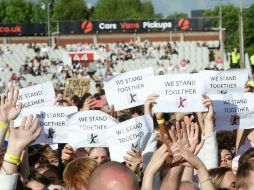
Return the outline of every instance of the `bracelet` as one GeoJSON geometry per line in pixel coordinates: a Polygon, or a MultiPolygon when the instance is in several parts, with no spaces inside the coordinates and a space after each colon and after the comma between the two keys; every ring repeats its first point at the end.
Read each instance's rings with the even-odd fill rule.
{"type": "Polygon", "coordinates": [[[201,181],[200,184],[204,183],[213,179],[209,178],[208,179],[201,181]]]}
{"type": "Polygon", "coordinates": [[[135,172],[136,177],[141,178],[142,176],[142,172],[140,171],[136,173],[135,172]]]}
{"type": "Polygon", "coordinates": [[[165,119],[159,119],[161,120],[157,120],[158,124],[164,124],[165,123],[165,119]]]}
{"type": "Polygon", "coordinates": [[[13,155],[11,155],[7,153],[5,153],[4,160],[5,161],[7,162],[15,165],[19,165],[20,161],[21,161],[20,157],[13,155]]]}
{"type": "Polygon", "coordinates": [[[2,165],[1,168],[4,172],[6,176],[7,175],[16,175],[17,173],[7,171],[2,165]]]}
{"type": "Polygon", "coordinates": [[[0,129],[4,129],[8,127],[7,126],[4,122],[0,122],[0,129]]]}

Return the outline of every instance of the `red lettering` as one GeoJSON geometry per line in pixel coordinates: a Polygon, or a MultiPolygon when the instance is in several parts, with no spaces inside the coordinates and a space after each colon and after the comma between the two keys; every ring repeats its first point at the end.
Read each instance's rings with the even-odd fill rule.
{"type": "Polygon", "coordinates": [[[21,33],[22,31],[22,30],[21,26],[17,25],[12,27],[4,26],[0,27],[0,33],[21,33]]]}
{"type": "Polygon", "coordinates": [[[123,22],[125,23],[120,23],[122,29],[139,29],[140,27],[139,23],[131,23],[123,22]]]}

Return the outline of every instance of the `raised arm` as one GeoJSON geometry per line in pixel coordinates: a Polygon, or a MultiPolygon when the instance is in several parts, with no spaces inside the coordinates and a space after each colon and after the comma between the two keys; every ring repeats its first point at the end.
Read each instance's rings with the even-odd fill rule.
{"type": "MultiPolygon", "coordinates": [[[[20,164],[22,151],[29,145],[37,139],[41,132],[41,128],[37,128],[39,124],[38,119],[34,119],[34,121],[32,116],[27,117],[29,118],[24,118],[20,126],[20,127],[15,128],[14,126],[14,122],[12,120],[10,123],[10,134],[9,141],[6,153],[5,154],[3,163],[1,167],[0,174],[0,178],[8,176],[6,177],[11,176],[11,179],[13,179],[12,176],[13,176],[17,173],[19,162],[20,164]]],[[[14,178],[14,180],[10,180],[9,183],[1,184],[1,181],[0,184],[1,188],[5,189],[9,189],[11,187],[15,186],[15,185],[17,178],[14,178]]]]}
{"type": "Polygon", "coordinates": [[[10,121],[16,119],[19,114],[20,114],[22,107],[22,103],[19,104],[18,107],[16,106],[19,95],[19,91],[18,89],[14,90],[14,86],[9,87],[11,88],[7,88],[5,95],[3,95],[1,96],[0,115],[0,143],[2,144],[3,141],[5,137],[8,127],[10,121]]]}

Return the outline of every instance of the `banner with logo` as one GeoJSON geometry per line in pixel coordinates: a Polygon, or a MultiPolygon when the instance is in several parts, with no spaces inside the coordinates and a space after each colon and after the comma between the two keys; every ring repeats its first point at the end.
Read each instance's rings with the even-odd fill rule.
{"type": "Polygon", "coordinates": [[[118,121],[107,114],[101,111],[95,110],[91,110],[87,111],[79,112],[75,114],[70,116],[67,120],[69,130],[67,139],[65,139],[67,143],[69,143],[73,148],[86,147],[107,147],[107,139],[105,135],[106,130],[112,126],[118,124],[118,121]]]}
{"type": "Polygon", "coordinates": [[[38,144],[43,143],[51,144],[64,142],[67,138],[68,131],[69,129],[67,125],[66,124],[67,115],[77,112],[77,107],[73,106],[71,107],[42,107],[38,108],[22,109],[22,110],[19,116],[14,122],[14,126],[19,126],[21,123],[24,117],[31,115],[38,118],[39,120],[39,127],[43,129],[42,130],[41,134],[34,144],[38,144]]]}
{"type": "Polygon", "coordinates": [[[19,95],[17,103],[17,106],[21,101],[23,105],[23,108],[38,107],[52,106],[54,104],[55,98],[55,93],[54,89],[53,84],[52,82],[48,82],[46,83],[45,83],[37,85],[24,88],[20,89],[19,91],[19,95]]]}
{"type": "Polygon", "coordinates": [[[154,111],[157,112],[200,112],[207,111],[207,108],[204,107],[203,102],[204,87],[199,74],[174,74],[170,75],[163,75],[152,77],[147,77],[145,85],[149,85],[149,90],[150,90],[148,94],[158,94],[159,96],[157,102],[154,106],[154,111]]]}
{"type": "Polygon", "coordinates": [[[150,115],[143,115],[145,116],[136,117],[109,128],[106,133],[105,133],[110,153],[110,157],[112,161],[124,162],[123,157],[124,156],[125,156],[127,151],[130,151],[132,147],[136,148],[142,151],[144,150],[151,135],[153,131],[153,120],[150,115]]]}
{"type": "Polygon", "coordinates": [[[1,23],[0,26],[0,36],[37,36],[46,35],[46,29],[45,24],[5,24],[1,23]]]}
{"type": "Polygon", "coordinates": [[[240,91],[244,92],[244,87],[247,82],[248,78],[248,72],[247,70],[231,71],[213,71],[204,70],[200,71],[201,78],[205,80],[206,87],[205,85],[205,87],[208,95],[213,94],[226,94],[229,92],[240,91]]]}
{"type": "Polygon", "coordinates": [[[232,130],[240,128],[243,129],[247,129],[254,128],[254,94],[252,93],[229,93],[231,94],[219,95],[214,95],[210,97],[213,101],[215,115],[216,121],[215,128],[217,131],[222,130],[232,130]]]}
{"type": "Polygon", "coordinates": [[[113,78],[106,82],[104,82],[104,87],[107,100],[109,105],[114,105],[116,111],[117,111],[137,106],[144,104],[148,94],[146,93],[148,88],[150,88],[149,84],[145,84],[145,81],[148,76],[154,76],[154,71],[152,67],[147,68],[128,72],[117,75],[113,77],[113,78]]]}
{"type": "Polygon", "coordinates": [[[192,30],[192,31],[209,30],[211,27],[211,19],[205,18],[183,18],[179,19],[160,19],[138,20],[128,20],[106,21],[87,21],[89,20],[81,21],[59,21],[59,30],[61,34],[75,34],[94,33],[98,32],[100,33],[129,32],[127,33],[142,32],[158,32],[169,31],[192,30]]]}

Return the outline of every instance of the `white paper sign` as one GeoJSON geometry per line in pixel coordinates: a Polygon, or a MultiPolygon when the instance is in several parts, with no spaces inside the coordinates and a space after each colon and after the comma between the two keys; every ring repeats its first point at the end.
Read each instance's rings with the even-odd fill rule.
{"type": "Polygon", "coordinates": [[[107,100],[109,105],[114,105],[115,110],[117,111],[137,106],[144,104],[147,94],[146,94],[144,89],[149,88],[149,84],[147,85],[146,86],[144,82],[148,76],[154,76],[154,73],[153,68],[149,67],[144,69],[138,70],[133,71],[117,75],[108,81],[104,83],[105,92],[107,100]]]}
{"type": "Polygon", "coordinates": [[[19,97],[17,102],[17,106],[21,101],[23,104],[23,108],[38,107],[52,106],[54,103],[55,98],[55,94],[52,82],[49,82],[29,87],[20,89],[19,92],[19,97]]]}
{"type": "Polygon", "coordinates": [[[162,75],[153,77],[149,77],[146,81],[146,84],[149,84],[150,90],[149,94],[156,93],[154,94],[159,94],[159,98],[157,100],[157,104],[154,105],[154,111],[157,112],[198,112],[207,111],[207,108],[204,107],[202,94],[204,94],[203,84],[200,78],[200,74],[175,74],[173,75],[162,75]]]}
{"type": "Polygon", "coordinates": [[[254,94],[252,93],[230,93],[232,94],[210,96],[210,97],[213,101],[214,108],[216,121],[215,128],[217,131],[222,130],[232,130],[240,128],[245,129],[254,128],[254,94]]]}
{"type": "Polygon", "coordinates": [[[131,151],[131,147],[139,148],[142,152],[144,150],[153,130],[153,121],[150,115],[145,115],[143,116],[137,117],[118,124],[108,129],[106,134],[111,160],[114,161],[123,162],[123,156],[125,156],[127,151],[131,151]]]}
{"type": "Polygon", "coordinates": [[[79,112],[73,115],[69,118],[67,119],[67,123],[70,130],[69,131],[67,141],[73,148],[86,147],[107,147],[107,140],[105,136],[105,133],[108,128],[114,125],[118,124],[118,121],[109,115],[101,111],[95,110],[89,110],[91,111],[87,111],[79,112]]]}
{"type": "Polygon", "coordinates": [[[206,87],[207,89],[206,90],[208,94],[225,94],[229,92],[236,91],[244,91],[244,87],[248,79],[248,73],[246,70],[232,71],[212,71],[202,70],[204,71],[200,71],[202,81],[203,80],[205,80],[206,87]]]}
{"type": "Polygon", "coordinates": [[[36,141],[34,144],[45,143],[50,144],[50,145],[54,143],[64,143],[67,138],[68,131],[69,129],[67,125],[66,124],[67,115],[77,112],[77,107],[73,106],[74,107],[46,107],[36,108],[22,109],[22,110],[19,116],[14,122],[14,126],[19,126],[21,123],[23,118],[32,115],[35,117],[39,118],[39,127],[43,128],[42,129],[42,132],[40,136],[36,141]]]}

